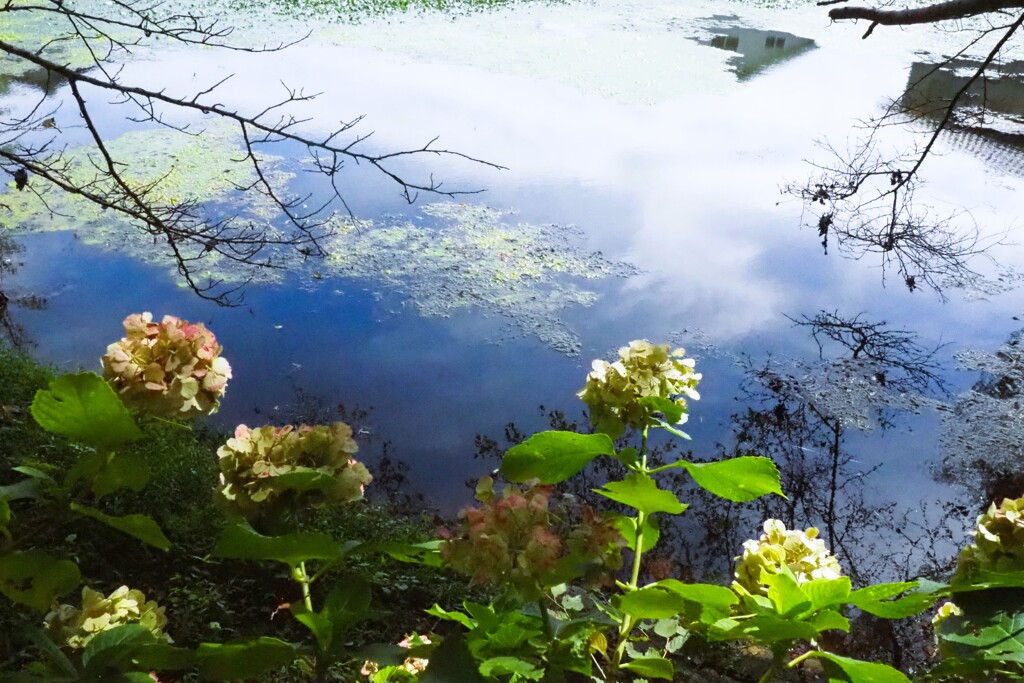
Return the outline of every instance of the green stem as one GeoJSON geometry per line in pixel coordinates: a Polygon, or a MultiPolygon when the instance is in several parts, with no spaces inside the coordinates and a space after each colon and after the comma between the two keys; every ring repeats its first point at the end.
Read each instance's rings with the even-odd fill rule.
{"type": "MultiPolygon", "coordinates": [[[[633,591],[637,588],[644,549],[643,544],[643,528],[646,522],[647,515],[642,511],[638,510],[636,520],[635,548],[632,569],[628,589],[633,591]]],[[[618,631],[618,639],[613,662],[613,677],[617,677],[618,673],[630,635],[636,622],[631,615],[625,615],[618,631]]],[[[641,462],[638,470],[643,474],[648,474],[647,461],[647,446],[648,432],[646,428],[642,431],[642,439],[640,451],[641,462]]]]}
{"type": "Polygon", "coordinates": [[[771,680],[772,676],[776,670],[776,666],[774,662],[772,664],[759,679],[757,683],[767,683],[771,680]]]}
{"type": "Polygon", "coordinates": [[[294,569],[293,576],[297,582],[299,582],[302,588],[303,602],[306,609],[310,612],[314,611],[312,603],[310,585],[311,581],[308,575],[304,561],[300,561],[299,565],[294,569]]]}
{"type": "Polygon", "coordinates": [[[551,627],[551,623],[549,613],[545,604],[544,603],[544,596],[542,595],[537,601],[542,621],[542,627],[544,636],[549,643],[553,642],[554,636],[551,627]]]}

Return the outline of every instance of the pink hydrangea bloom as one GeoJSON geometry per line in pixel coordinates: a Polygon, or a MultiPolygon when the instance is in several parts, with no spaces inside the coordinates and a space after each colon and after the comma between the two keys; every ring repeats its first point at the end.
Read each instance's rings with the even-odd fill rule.
{"type": "Polygon", "coordinates": [[[153,323],[151,312],[128,315],[124,322],[126,337],[110,345],[101,360],[105,378],[127,404],[160,417],[176,419],[190,419],[215,412],[232,374],[228,361],[220,356],[221,348],[214,335],[201,323],[192,323],[173,316],[165,316],[160,323],[153,323]]]}

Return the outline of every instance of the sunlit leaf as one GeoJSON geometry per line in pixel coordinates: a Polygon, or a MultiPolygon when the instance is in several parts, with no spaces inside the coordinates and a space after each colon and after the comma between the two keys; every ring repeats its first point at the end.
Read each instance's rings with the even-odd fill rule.
{"type": "Polygon", "coordinates": [[[322,533],[298,533],[279,536],[263,536],[244,522],[226,527],[219,536],[213,551],[214,556],[237,559],[268,560],[281,562],[291,566],[297,566],[300,562],[308,560],[330,560],[342,556],[342,546],[330,536],[322,533]]]}
{"type": "Polygon", "coordinates": [[[738,601],[736,594],[731,590],[723,586],[708,584],[694,584],[686,583],[673,579],[660,580],[656,585],[662,588],[669,590],[685,599],[711,608],[719,612],[728,612],[738,601]]]}
{"type": "Polygon", "coordinates": [[[171,544],[157,523],[147,515],[133,514],[118,517],[108,515],[98,510],[72,502],[70,506],[73,511],[96,520],[106,525],[136,538],[152,546],[165,551],[169,549],[171,544]]]}
{"type": "Polygon", "coordinates": [[[148,628],[139,624],[124,624],[99,633],[89,641],[82,653],[82,664],[86,675],[95,678],[108,669],[119,671],[129,668],[133,653],[137,646],[156,643],[156,638],[148,628]]]}
{"type": "Polygon", "coordinates": [[[622,481],[606,483],[603,489],[595,489],[595,492],[617,502],[630,506],[646,514],[658,512],[665,512],[671,514],[681,514],[686,508],[672,492],[660,489],[650,476],[638,473],[630,473],[622,481]]]}
{"type": "MultiPolygon", "coordinates": [[[[623,515],[613,515],[612,522],[626,541],[631,550],[636,551],[636,527],[637,518],[623,515]]],[[[643,550],[649,550],[656,545],[660,537],[660,531],[657,518],[652,516],[646,516],[643,524],[641,537],[643,550]]]]}
{"type": "Polygon", "coordinates": [[[672,662],[668,659],[657,657],[644,657],[631,660],[623,664],[622,668],[628,670],[645,677],[667,680],[671,681],[674,676],[674,668],[672,662]]]}
{"type": "Polygon", "coordinates": [[[476,622],[468,615],[462,612],[456,611],[448,611],[436,604],[426,610],[427,614],[444,620],[457,622],[463,626],[469,631],[476,627],[476,622]]]}
{"type": "Polygon", "coordinates": [[[637,400],[638,404],[647,408],[653,412],[659,412],[663,414],[667,423],[672,424],[678,423],[686,411],[685,406],[663,397],[659,396],[645,396],[637,400]]]}
{"type": "Polygon", "coordinates": [[[653,585],[622,594],[617,600],[616,604],[619,610],[637,619],[662,619],[675,616],[684,610],[686,605],[683,597],[669,590],[653,585]]]}
{"type": "Polygon", "coordinates": [[[880,584],[853,591],[846,600],[847,603],[876,616],[891,619],[899,619],[919,614],[933,605],[938,597],[927,593],[914,593],[895,599],[890,598],[917,587],[919,582],[900,582],[894,583],[880,584]]]}
{"type": "Polygon", "coordinates": [[[479,669],[482,675],[491,678],[502,675],[509,675],[516,676],[515,680],[540,680],[544,674],[544,669],[526,660],[512,656],[491,657],[481,662],[479,669]]]}
{"type": "Polygon", "coordinates": [[[829,675],[829,683],[910,683],[909,679],[899,671],[885,664],[869,662],[845,657],[822,651],[816,651],[815,656],[833,663],[840,668],[845,677],[839,678],[829,675]]]}
{"type": "Polygon", "coordinates": [[[777,573],[762,573],[763,580],[768,587],[768,597],[772,602],[779,615],[784,617],[797,615],[804,612],[811,607],[811,600],[801,589],[801,587],[791,573],[787,571],[781,571],[777,573]]]}
{"type": "Polygon", "coordinates": [[[545,484],[559,483],[575,475],[595,458],[601,455],[615,456],[613,441],[606,434],[581,434],[563,431],[548,431],[534,435],[522,443],[509,449],[503,457],[500,471],[510,481],[521,482],[531,479],[538,479],[545,484]]]}
{"type": "Polygon", "coordinates": [[[256,678],[270,671],[291,663],[295,656],[295,650],[291,644],[274,638],[260,637],[254,639],[235,641],[223,644],[209,643],[200,644],[197,653],[198,668],[201,678],[208,681],[235,681],[256,678]]]}
{"type": "Polygon", "coordinates": [[[849,632],[850,627],[850,623],[848,619],[837,611],[831,609],[827,609],[816,613],[806,620],[819,632],[829,630],[840,630],[844,632],[849,632]]]}
{"type": "Polygon", "coordinates": [[[743,456],[727,460],[707,463],[693,463],[681,460],[677,466],[685,468],[697,484],[714,495],[735,502],[747,502],[768,494],[776,494],[784,497],[777,468],[770,459],[758,456],[743,456]]]}
{"type": "Polygon", "coordinates": [[[847,577],[841,577],[834,579],[818,579],[807,581],[800,586],[801,591],[812,601],[811,609],[816,610],[846,603],[851,593],[851,580],[847,577]]]}
{"type": "Polygon", "coordinates": [[[101,377],[94,373],[64,374],[51,382],[48,389],[37,391],[31,406],[31,412],[37,423],[48,431],[97,448],[112,449],[141,438],[142,434],[126,408],[113,390],[101,377]]]}
{"type": "Polygon", "coordinates": [[[14,602],[27,605],[41,612],[46,612],[55,599],[69,592],[79,585],[80,575],[77,565],[71,561],[58,559],[37,550],[11,552],[0,557],[0,591],[14,602]]]}

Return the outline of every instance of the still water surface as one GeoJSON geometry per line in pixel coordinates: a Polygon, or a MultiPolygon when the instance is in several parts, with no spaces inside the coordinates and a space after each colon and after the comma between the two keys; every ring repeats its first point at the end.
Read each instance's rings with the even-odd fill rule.
{"type": "MultiPolygon", "coordinates": [[[[225,309],[202,302],[180,287],[170,269],[85,240],[80,230],[19,234],[18,270],[3,280],[6,290],[46,297],[44,310],[13,310],[39,359],[65,369],[92,368],[128,313],[144,310],[206,321],[222,343],[236,374],[215,424],[227,428],[293,419],[302,394],[367,412],[359,427],[369,463],[387,452],[408,464],[410,484],[448,512],[469,501],[463,481],[488,473],[495,463],[474,458],[477,434],[499,438],[510,420],[526,433],[546,427],[548,409],[578,418],[583,407],[575,398],[593,357],[607,357],[632,338],[686,345],[705,377],[688,426],[695,454],[713,457],[736,442],[731,416],[743,412],[744,356],[758,368],[770,359],[798,379],[823,376],[814,340],[789,319],[826,310],[877,321],[918,334],[922,347],[935,347],[952,394],[926,406],[890,397],[892,425],[882,430],[863,405],[865,389],[835,412],[842,425],[847,470],[871,505],[894,504],[893,518],[935,500],[964,500],[967,519],[975,513],[977,487],[955,488],[934,481],[933,468],[962,442],[948,436],[950,408],[981,376],[959,368],[955,354],[972,349],[993,353],[1019,329],[1024,307],[1018,289],[983,296],[961,289],[908,291],[877,259],[824,255],[801,202],[780,194],[779,186],[808,177],[818,138],[843,148],[861,133],[855,126],[905,89],[912,68],[945,55],[956,37],[928,30],[879,32],[862,42],[859,28],[829,25],[824,12],[813,6],[767,10],[734,2],[609,1],[526,7],[456,17],[425,15],[322,26],[303,44],[270,55],[164,50],[127,65],[124,80],[160,80],[172,92],[191,92],[233,73],[218,99],[233,106],[256,111],[281,94],[279,81],[324,93],[302,111],[313,134],[363,113],[374,151],[414,147],[438,135],[442,146],[508,167],[503,171],[444,157],[419,157],[405,169],[445,180],[446,187],[486,189],[436,209],[428,196],[409,207],[393,185],[366,170],[349,171],[347,199],[356,215],[407,237],[416,231],[454,231],[463,261],[511,258],[489,236],[525,232],[598,277],[570,269],[517,288],[466,276],[435,254],[410,257],[364,237],[333,245],[353,257],[334,265],[305,264],[272,283],[250,285],[239,308],[225,309]]],[[[990,277],[1024,262],[1019,246],[1024,184],[1012,149],[949,137],[926,166],[925,201],[944,213],[966,207],[965,226],[978,225],[1000,265],[975,264],[990,277]]],[[[998,418],[1011,442],[1024,423],[1019,404],[998,418]]],[[[25,83],[12,85],[3,104],[15,105],[35,92],[25,83]]],[[[129,129],[100,97],[110,135],[129,129]]],[[[910,132],[892,130],[892,139],[910,141],[910,132]]],[[[826,356],[839,357],[844,349],[826,346],[826,356]]],[[[82,135],[68,121],[68,140],[82,135]]]]}

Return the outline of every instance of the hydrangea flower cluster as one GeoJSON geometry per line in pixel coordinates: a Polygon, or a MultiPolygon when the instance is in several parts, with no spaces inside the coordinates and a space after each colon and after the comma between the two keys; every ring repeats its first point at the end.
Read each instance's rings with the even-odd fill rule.
{"type": "Polygon", "coordinates": [[[737,584],[751,594],[767,595],[768,589],[764,582],[765,575],[776,574],[785,566],[791,570],[799,584],[821,579],[837,579],[843,574],[838,561],[818,537],[818,530],[812,526],[804,531],[788,530],[779,519],[767,519],[763,525],[764,532],[758,540],[748,540],[743,543],[743,555],[735,558],[736,564],[735,576],[737,584]]]}
{"type": "Polygon", "coordinates": [[[353,458],[359,447],[352,438],[352,429],[341,421],[330,425],[286,427],[266,426],[254,429],[239,424],[232,439],[217,450],[220,466],[221,497],[232,507],[244,515],[273,503],[288,491],[314,489],[321,491],[327,499],[342,503],[362,499],[364,487],[373,480],[364,465],[353,458]]]}
{"type": "Polygon", "coordinates": [[[165,316],[160,323],[153,323],[151,312],[128,315],[123,323],[127,335],[119,341],[109,345],[101,360],[105,378],[127,404],[160,417],[188,419],[216,412],[232,373],[228,361],[220,356],[222,348],[213,334],[201,323],[191,323],[172,316],[165,316]]]}
{"type": "Polygon", "coordinates": [[[164,609],[154,601],[148,601],[141,591],[122,586],[106,596],[87,587],[83,588],[81,609],[67,604],[55,605],[44,618],[45,626],[56,643],[71,649],[83,649],[98,633],[128,624],[140,624],[158,638],[170,642],[171,638],[162,631],[167,623],[164,609]]]}
{"type": "Polygon", "coordinates": [[[593,423],[620,432],[627,427],[641,430],[654,423],[652,408],[639,402],[641,398],[654,397],[671,401],[685,410],[678,423],[685,422],[686,398],[700,399],[696,387],[702,375],[694,372],[694,359],[684,357],[685,349],[670,350],[669,344],[656,345],[644,340],[635,340],[619,350],[619,360],[611,363],[601,360],[594,360],[584,387],[577,395],[589,406],[593,423]]]}
{"type": "MultiPolygon", "coordinates": [[[[621,549],[627,544],[611,522],[587,508],[581,509],[579,522],[561,530],[549,507],[553,487],[537,485],[521,488],[509,484],[500,496],[493,494],[491,478],[485,478],[477,488],[477,497],[483,503],[480,508],[470,507],[461,511],[462,528],[457,538],[445,529],[440,534],[447,539],[440,549],[442,559],[451,567],[471,577],[474,583],[489,583],[514,588],[524,599],[528,599],[564,559],[567,564],[562,566],[568,572],[590,578],[621,565],[621,549]]],[[[560,571],[556,584],[566,579],[560,571]]]]}
{"type": "Polygon", "coordinates": [[[1024,497],[1016,499],[1004,499],[1000,505],[991,504],[986,513],[978,517],[976,530],[972,532],[975,541],[962,550],[958,559],[958,574],[980,571],[1011,571],[1024,570],[1024,497]]]}

